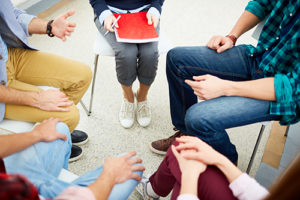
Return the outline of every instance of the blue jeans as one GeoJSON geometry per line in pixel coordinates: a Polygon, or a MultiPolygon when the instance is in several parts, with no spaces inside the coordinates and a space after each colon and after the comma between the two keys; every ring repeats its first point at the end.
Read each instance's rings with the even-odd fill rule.
{"type": "Polygon", "coordinates": [[[243,81],[263,78],[263,74],[258,68],[258,64],[255,59],[246,55],[246,50],[244,46],[236,46],[231,49],[219,54],[214,50],[204,47],[181,47],[175,48],[169,51],[167,57],[167,77],[169,85],[169,91],[171,115],[173,125],[182,132],[186,134],[199,137],[221,153],[228,157],[232,162],[236,162],[238,157],[235,146],[231,142],[225,129],[263,121],[279,120],[281,116],[269,115],[270,101],[259,100],[250,98],[233,96],[229,97],[221,97],[197,103],[197,98],[190,86],[183,81],[187,79],[192,80],[192,77],[201,75],[210,74],[226,80],[239,81],[243,81]]]}
{"type": "MultiPolygon", "coordinates": [[[[14,174],[21,174],[25,176],[37,187],[39,194],[46,198],[54,198],[69,186],[87,186],[96,180],[102,171],[102,166],[81,176],[72,182],[68,183],[60,180],[57,178],[62,168],[68,169],[68,160],[70,156],[71,146],[71,139],[68,127],[63,123],[58,123],[56,128],[58,132],[65,134],[68,138],[68,141],[58,140],[49,143],[43,142],[38,143],[18,153],[16,153],[4,159],[7,173],[14,174]]],[[[109,197],[110,200],[127,199],[138,183],[136,180],[129,180],[123,183],[115,185],[109,197]]],[[[141,176],[142,176],[142,172],[136,172],[141,176]]]]}

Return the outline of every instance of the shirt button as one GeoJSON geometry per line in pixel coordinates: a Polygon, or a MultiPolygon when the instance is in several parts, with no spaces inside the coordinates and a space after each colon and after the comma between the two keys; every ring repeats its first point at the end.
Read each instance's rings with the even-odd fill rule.
{"type": "Polygon", "coordinates": [[[0,84],[5,86],[6,84],[7,83],[3,80],[1,80],[0,84]]]}
{"type": "Polygon", "coordinates": [[[264,50],[268,51],[270,49],[267,48],[264,50]]]}
{"type": "Polygon", "coordinates": [[[288,14],[291,16],[294,14],[292,13],[288,14]]]}
{"type": "Polygon", "coordinates": [[[279,29],[282,29],[282,26],[279,26],[279,29]]]}
{"type": "Polygon", "coordinates": [[[249,55],[252,57],[253,57],[253,54],[249,55]]]}
{"type": "Polygon", "coordinates": [[[276,40],[279,40],[279,37],[276,37],[276,40]]]}

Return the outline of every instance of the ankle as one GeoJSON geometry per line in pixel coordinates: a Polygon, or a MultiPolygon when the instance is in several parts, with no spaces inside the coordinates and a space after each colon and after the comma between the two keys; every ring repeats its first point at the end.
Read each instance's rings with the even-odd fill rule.
{"type": "Polygon", "coordinates": [[[147,195],[153,198],[159,198],[159,195],[156,194],[152,187],[151,183],[149,182],[147,182],[146,185],[146,191],[147,195]]]}

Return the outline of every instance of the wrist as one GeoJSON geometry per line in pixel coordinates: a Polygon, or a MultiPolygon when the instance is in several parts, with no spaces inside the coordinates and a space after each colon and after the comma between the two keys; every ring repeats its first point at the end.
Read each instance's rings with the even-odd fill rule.
{"type": "Polygon", "coordinates": [[[224,36],[230,39],[233,43],[233,46],[235,46],[237,39],[237,37],[236,36],[232,34],[227,34],[229,35],[224,36]]]}
{"type": "Polygon", "coordinates": [[[54,37],[54,34],[52,32],[52,25],[54,21],[55,20],[51,20],[49,21],[48,22],[46,28],[46,34],[50,37],[54,37]]]}
{"type": "Polygon", "coordinates": [[[36,143],[41,142],[43,140],[42,135],[40,132],[34,129],[30,132],[28,133],[31,135],[32,139],[33,142],[36,143]]]}
{"type": "Polygon", "coordinates": [[[234,96],[234,84],[235,84],[237,83],[232,81],[226,80],[224,80],[223,88],[224,96],[234,96]]]}
{"type": "Polygon", "coordinates": [[[30,106],[33,107],[38,108],[40,107],[39,102],[40,97],[39,92],[25,92],[24,96],[26,97],[22,99],[24,99],[25,100],[24,105],[30,106]]]}

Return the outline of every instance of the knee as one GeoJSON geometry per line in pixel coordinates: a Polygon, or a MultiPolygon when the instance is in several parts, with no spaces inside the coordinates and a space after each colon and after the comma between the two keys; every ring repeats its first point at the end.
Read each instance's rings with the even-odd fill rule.
{"type": "Polygon", "coordinates": [[[200,133],[207,133],[210,129],[209,127],[211,126],[212,122],[210,118],[210,114],[205,111],[205,108],[201,108],[204,107],[198,104],[195,104],[188,109],[185,116],[185,125],[188,132],[188,134],[197,135],[200,133]],[[194,133],[197,132],[197,134],[194,133]]]}
{"type": "Polygon", "coordinates": [[[62,121],[67,124],[67,125],[69,129],[69,130],[71,134],[76,127],[79,121],[80,117],[79,111],[75,105],[73,105],[69,108],[72,109],[68,112],[66,112],[62,118],[62,121]]]}
{"type": "Polygon", "coordinates": [[[70,131],[68,127],[65,123],[61,122],[60,122],[56,124],[56,131],[60,133],[65,134],[68,138],[69,140],[70,136],[70,131]]]}

